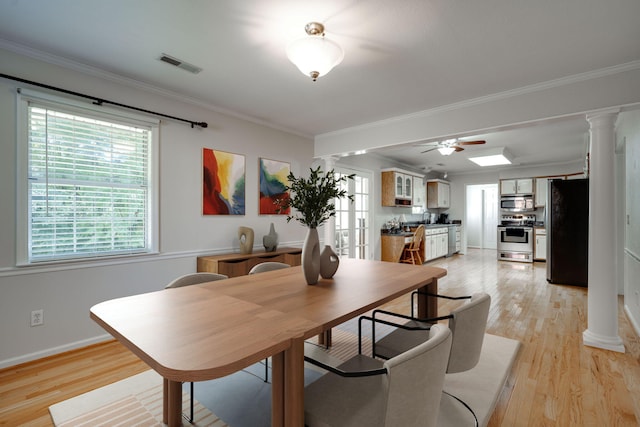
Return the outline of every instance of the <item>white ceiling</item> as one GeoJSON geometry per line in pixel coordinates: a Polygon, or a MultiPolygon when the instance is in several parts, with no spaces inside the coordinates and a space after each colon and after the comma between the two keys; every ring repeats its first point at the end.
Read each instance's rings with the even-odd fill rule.
{"type": "MultiPolygon", "coordinates": [[[[0,39],[7,45],[38,50],[172,91],[235,114],[311,137],[316,135],[425,110],[629,62],[640,60],[640,0],[554,0],[530,1],[498,0],[475,1],[453,0],[329,0],[321,1],[291,0],[55,0],[0,0],[0,39]],[[285,55],[286,44],[304,35],[304,25],[312,20],[325,23],[327,35],[345,48],[345,61],[315,83],[301,74],[285,55]],[[163,52],[204,69],[196,76],[156,60],[163,52]]],[[[520,161],[545,163],[579,159],[583,154],[587,123],[576,119],[473,137],[486,139],[491,146],[508,146],[520,161]]],[[[418,154],[422,147],[388,150],[383,153],[415,166],[450,161],[450,172],[467,166],[464,154],[482,148],[478,145],[444,159],[437,152],[418,154]]]]}

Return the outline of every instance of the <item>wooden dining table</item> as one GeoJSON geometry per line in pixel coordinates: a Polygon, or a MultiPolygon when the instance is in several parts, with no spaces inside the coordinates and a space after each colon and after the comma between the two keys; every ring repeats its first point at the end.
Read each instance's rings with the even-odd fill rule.
{"type": "MultiPolygon", "coordinates": [[[[231,374],[272,356],[272,426],[301,427],[304,423],[304,341],[411,291],[422,288],[436,294],[438,279],[447,275],[443,268],[365,260],[341,259],[339,269],[332,279],[322,279],[315,285],[307,285],[300,267],[295,267],[179,288],[164,290],[106,301],[93,306],[90,311],[90,317],[111,334],[164,378],[163,421],[170,426],[181,426],[182,382],[211,380],[231,374]]],[[[436,298],[420,297],[417,310],[421,317],[437,316],[436,298]]]]}

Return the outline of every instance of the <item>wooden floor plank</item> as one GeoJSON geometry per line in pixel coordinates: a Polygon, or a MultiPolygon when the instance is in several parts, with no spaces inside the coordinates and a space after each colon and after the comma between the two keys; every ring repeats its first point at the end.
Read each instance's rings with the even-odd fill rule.
{"type": "MultiPolygon", "coordinates": [[[[493,296],[487,329],[490,333],[519,340],[523,344],[490,422],[489,427],[548,426],[640,426],[640,341],[623,312],[623,299],[619,299],[619,334],[627,350],[624,354],[583,346],[582,333],[587,327],[587,288],[551,285],[546,282],[546,267],[544,263],[525,264],[496,261],[495,250],[472,250],[467,253],[429,263],[448,269],[448,275],[439,281],[440,292],[452,295],[460,295],[483,291],[493,296]]],[[[0,371],[0,426],[52,426],[48,411],[50,405],[146,370],[147,366],[117,342],[108,342],[9,368],[0,371]]],[[[385,308],[409,314],[410,309],[409,297],[403,297],[389,303],[385,308]]],[[[461,302],[439,301],[440,313],[447,313],[461,302]]]]}

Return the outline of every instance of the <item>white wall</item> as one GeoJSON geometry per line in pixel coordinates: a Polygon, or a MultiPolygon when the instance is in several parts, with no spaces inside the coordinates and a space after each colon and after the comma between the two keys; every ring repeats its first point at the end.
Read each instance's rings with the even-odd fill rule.
{"type": "Polygon", "coordinates": [[[626,165],[626,180],[625,184],[626,190],[626,211],[621,219],[625,225],[624,262],[624,303],[626,312],[637,333],[640,334],[640,189],[640,111],[636,110],[620,114],[616,130],[617,141],[624,141],[626,165]]]}
{"type": "Polygon", "coordinates": [[[0,368],[97,341],[106,333],[89,318],[89,308],[98,302],[122,296],[158,290],[174,277],[195,270],[197,255],[235,251],[238,247],[237,230],[239,226],[249,226],[255,230],[255,249],[262,248],[262,236],[268,232],[270,222],[274,223],[281,245],[301,246],[306,230],[295,222],[288,224],[283,216],[258,216],[258,157],[264,157],[290,162],[294,174],[305,174],[312,163],[313,144],[311,140],[216,112],[214,108],[94,70],[84,69],[74,64],[54,65],[0,49],[2,73],[134,106],[209,124],[207,129],[192,129],[188,124],[162,119],[160,134],[160,254],[120,262],[65,265],[55,268],[15,268],[16,206],[16,89],[27,85],[0,78],[0,368]],[[201,216],[201,153],[203,146],[245,155],[246,175],[246,216],[201,216]],[[30,311],[44,308],[44,326],[29,327],[30,311]]]}

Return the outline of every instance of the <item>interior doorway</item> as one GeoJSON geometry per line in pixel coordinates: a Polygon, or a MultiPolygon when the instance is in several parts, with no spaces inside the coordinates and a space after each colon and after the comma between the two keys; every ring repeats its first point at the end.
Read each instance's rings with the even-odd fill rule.
{"type": "Polygon", "coordinates": [[[498,184],[485,184],[481,185],[466,185],[466,221],[467,247],[471,248],[492,249],[497,249],[497,235],[499,198],[498,184]]]}
{"type": "Polygon", "coordinates": [[[370,217],[371,205],[371,193],[372,176],[370,172],[342,167],[336,167],[334,170],[337,178],[355,173],[354,179],[341,183],[341,189],[344,189],[355,198],[353,204],[348,198],[336,199],[335,204],[336,208],[335,225],[335,248],[338,255],[358,259],[372,259],[372,233],[370,217]]]}

